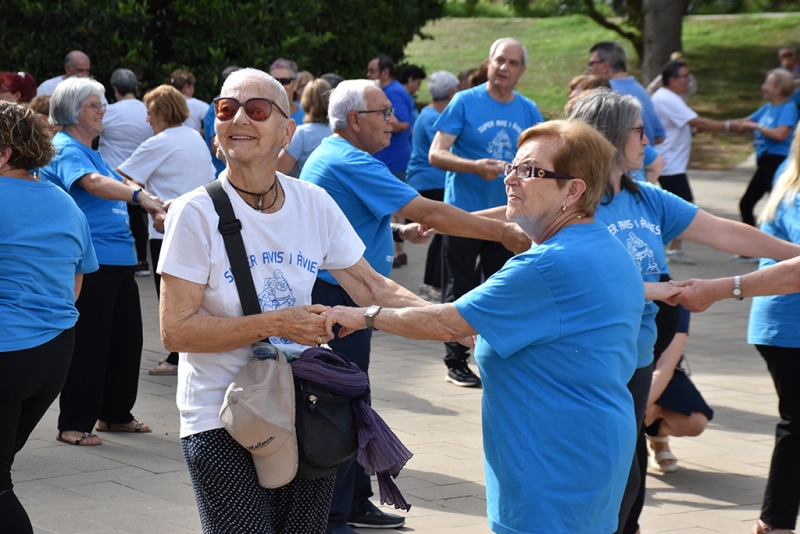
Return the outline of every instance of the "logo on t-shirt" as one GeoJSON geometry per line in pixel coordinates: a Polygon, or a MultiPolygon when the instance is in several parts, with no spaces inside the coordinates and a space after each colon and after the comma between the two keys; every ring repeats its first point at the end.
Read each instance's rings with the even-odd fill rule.
{"type": "Polygon", "coordinates": [[[487,151],[490,155],[491,158],[504,161],[511,161],[515,158],[516,150],[514,144],[505,129],[501,129],[487,147],[487,151]]]}
{"type": "Polygon", "coordinates": [[[296,301],[291,288],[283,273],[280,269],[275,269],[272,277],[267,277],[264,281],[264,285],[262,291],[258,296],[262,312],[271,311],[294,306],[296,301]]]}
{"type": "Polygon", "coordinates": [[[647,244],[634,233],[630,232],[625,244],[629,253],[639,267],[642,274],[657,274],[661,272],[655,260],[654,254],[647,244]]]}

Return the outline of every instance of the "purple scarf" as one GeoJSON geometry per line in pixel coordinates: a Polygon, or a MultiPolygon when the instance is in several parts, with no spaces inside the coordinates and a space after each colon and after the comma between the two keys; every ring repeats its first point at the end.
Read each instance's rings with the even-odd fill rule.
{"type": "Polygon", "coordinates": [[[402,443],[370,405],[370,389],[367,377],[357,366],[335,351],[320,347],[312,347],[304,351],[299,358],[290,361],[294,378],[307,380],[325,388],[334,393],[353,398],[352,406],[358,435],[358,445],[357,460],[369,475],[376,474],[379,484],[381,504],[394,505],[396,509],[410,510],[411,506],[406,502],[393,480],[413,455],[402,443]]]}

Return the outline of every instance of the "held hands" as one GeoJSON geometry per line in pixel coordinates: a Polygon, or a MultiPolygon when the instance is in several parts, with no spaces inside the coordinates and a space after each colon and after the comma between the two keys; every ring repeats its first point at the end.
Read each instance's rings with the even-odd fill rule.
{"type": "Polygon", "coordinates": [[[645,297],[650,300],[662,301],[669,305],[674,306],[680,303],[680,294],[684,288],[678,285],[666,282],[645,282],[645,297]]]}
{"type": "Polygon", "coordinates": [[[325,325],[327,330],[332,333],[332,329],[335,324],[341,325],[341,329],[338,333],[338,337],[344,337],[356,331],[361,330],[366,328],[366,321],[365,316],[366,308],[358,308],[343,306],[337,306],[328,310],[325,314],[327,319],[325,325]]]}
{"type": "Polygon", "coordinates": [[[408,224],[403,224],[399,225],[399,234],[404,240],[414,244],[423,244],[427,242],[429,237],[435,234],[434,230],[417,223],[412,223],[408,224]]]}
{"type": "Polygon", "coordinates": [[[726,296],[725,294],[720,295],[716,289],[714,280],[710,280],[691,279],[684,281],[670,281],[668,284],[681,288],[681,292],[674,297],[677,303],[681,304],[690,311],[697,313],[705,311],[710,305],[726,296]]]}
{"type": "Polygon", "coordinates": [[[516,223],[506,223],[501,242],[502,245],[509,250],[517,254],[524,252],[530,249],[532,241],[521,229],[516,223]]]}
{"type": "Polygon", "coordinates": [[[742,132],[752,132],[758,129],[759,125],[758,123],[751,120],[745,120],[741,122],[741,124],[742,132]]]}
{"type": "Polygon", "coordinates": [[[165,213],[164,202],[158,197],[147,192],[147,191],[141,190],[137,197],[138,202],[154,219],[156,214],[161,214],[165,213]]]}
{"type": "Polygon", "coordinates": [[[485,158],[483,159],[475,160],[476,169],[475,173],[485,180],[490,181],[497,179],[503,170],[504,162],[499,160],[485,158]]]}
{"type": "Polygon", "coordinates": [[[331,308],[323,305],[312,305],[291,307],[278,310],[281,314],[282,336],[302,345],[312,346],[329,341],[334,338],[333,334],[327,320],[326,314],[330,313],[331,308]]]}
{"type": "Polygon", "coordinates": [[[163,205],[163,211],[159,213],[151,214],[154,223],[154,227],[156,231],[162,234],[165,232],[165,219],[170,206],[171,206],[172,200],[168,200],[163,205]]]}

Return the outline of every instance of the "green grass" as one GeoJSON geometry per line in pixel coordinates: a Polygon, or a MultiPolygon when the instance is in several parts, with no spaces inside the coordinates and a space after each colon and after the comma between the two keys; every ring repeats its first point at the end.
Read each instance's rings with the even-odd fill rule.
{"type": "MultiPolygon", "coordinates": [[[[636,65],[636,54],[626,40],[581,15],[541,19],[521,18],[447,18],[429,23],[423,30],[432,40],[416,39],[406,47],[406,61],[425,67],[426,73],[444,69],[456,74],[462,70],[476,67],[487,57],[490,44],[499,37],[512,36],[521,40],[528,47],[529,59],[527,70],[517,87],[518,91],[534,100],[547,118],[557,118],[562,114],[567,86],[572,78],[585,72],[591,44],[604,40],[616,40],[625,46],[629,59],[629,71],[641,81],[641,72],[636,65]]],[[[760,88],[767,71],[777,66],[777,48],[786,43],[800,44],[800,15],[788,14],[779,18],[766,18],[755,15],[713,19],[702,17],[687,17],[684,21],[683,40],[684,54],[698,81],[699,92],[692,99],[691,106],[701,115],[721,119],[744,117],[763,104],[760,88]]],[[[743,136],[708,141],[714,145],[710,167],[722,167],[745,157],[751,141],[743,136]]],[[[422,102],[431,100],[424,83],[418,94],[418,100],[422,102]]],[[[704,153],[696,151],[696,159],[702,159],[704,153]]]]}

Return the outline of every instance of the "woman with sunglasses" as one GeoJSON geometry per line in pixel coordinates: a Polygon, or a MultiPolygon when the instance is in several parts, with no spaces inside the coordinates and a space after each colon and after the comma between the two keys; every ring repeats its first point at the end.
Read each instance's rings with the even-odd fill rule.
{"type": "MultiPolygon", "coordinates": [[[[605,89],[595,89],[581,97],[573,107],[569,118],[584,122],[595,128],[617,148],[607,180],[604,197],[597,210],[596,219],[608,226],[609,231],[623,243],[639,268],[642,281],[653,282],[670,280],[664,247],[674,238],[704,244],[726,252],[781,259],[786,259],[800,254],[800,247],[767,235],[750,226],[711,215],[698,207],[652,184],[634,181],[630,173],[641,167],[645,148],[649,141],[644,134],[640,103],[633,97],[618,94],[605,89]]],[[[648,291],[637,344],[638,356],[636,371],[627,386],[633,396],[638,435],[637,456],[634,460],[619,517],[619,532],[633,533],[638,530],[638,518],[643,504],[647,451],[642,428],[650,390],[667,389],[678,359],[656,364],[659,380],[653,380],[654,362],[673,340],[678,324],[678,307],[653,302],[664,298],[648,291]]],[[[698,393],[688,402],[679,394],[650,411],[654,419],[660,420],[657,437],[697,435],[703,431],[712,413],[698,393]]],[[[668,443],[663,440],[653,443],[654,451],[665,459],[669,450],[668,443]]]]}
{"type": "MultiPolygon", "coordinates": [[[[428,304],[400,286],[376,273],[362,257],[366,248],[333,199],[318,186],[288,177],[277,171],[279,152],[290,143],[296,125],[289,117],[289,100],[281,84],[268,74],[254,69],[242,69],[230,75],[214,103],[216,136],[227,166],[218,178],[241,225],[241,235],[263,313],[244,317],[213,202],[205,188],[199,188],[174,200],[169,211],[158,270],[161,275],[161,337],[168,350],[180,351],[177,400],[181,421],[181,445],[194,488],[204,533],[237,532],[322,534],[326,530],[335,474],[321,479],[296,479],[280,487],[261,487],[258,473],[270,472],[269,467],[254,463],[251,453],[237,443],[223,427],[219,414],[228,386],[253,356],[252,344],[266,338],[278,348],[294,355],[333,338],[325,324],[324,305],[311,305],[312,291],[319,269],[330,269],[348,293],[362,305],[376,302],[402,306],[419,306],[428,304]]],[[[406,230],[419,234],[419,226],[406,225],[406,230]]]]}
{"type": "MultiPolygon", "coordinates": [[[[171,85],[161,85],[145,94],[143,101],[147,111],[147,120],[152,128],[153,136],[144,141],[129,158],[120,164],[116,171],[126,178],[155,194],[164,201],[171,201],[182,195],[215,179],[215,170],[203,139],[191,128],[185,125],[190,110],[182,94],[171,85]]],[[[154,266],[158,264],[164,234],[156,229],[154,221],[149,219],[149,240],[151,259],[154,266]]],[[[166,358],[159,361],[157,365],[149,370],[150,375],[177,375],[178,354],[172,351],[166,358]]],[[[154,279],[157,295],[160,296],[160,276],[155,272],[154,279]]]]}
{"type": "Polygon", "coordinates": [[[290,118],[295,120],[296,125],[303,124],[306,113],[303,108],[299,99],[295,99],[295,95],[299,84],[298,75],[298,69],[297,65],[294,61],[282,58],[278,58],[270,67],[269,74],[275,78],[284,88],[290,101],[289,114],[290,118]]]}
{"type": "MultiPolygon", "coordinates": [[[[505,166],[508,203],[501,215],[516,223],[538,245],[510,259],[494,276],[453,303],[406,309],[385,309],[372,316],[373,328],[415,339],[454,341],[478,335],[475,354],[483,383],[482,415],[489,528],[497,532],[536,532],[613,533],[636,439],[632,399],[625,385],[635,369],[637,335],[645,298],[640,274],[624,248],[594,216],[604,190],[615,147],[593,129],[577,121],[550,121],[522,131],[514,163],[505,166]],[[592,446],[586,446],[586,434],[593,436],[592,446]]],[[[343,325],[340,336],[365,328],[364,309],[338,307],[328,312],[329,322],[343,325]]]]}
{"type": "Polygon", "coordinates": [[[57,441],[83,446],[99,445],[103,442],[92,431],[96,423],[98,431],[150,432],[150,427],[137,421],[131,413],[138,392],[138,374],[143,342],[142,320],[138,288],[134,276],[137,260],[125,203],[139,204],[153,215],[163,213],[162,202],[129,180],[122,178],[92,147],[92,142],[102,132],[105,107],[100,98],[106,92],[101,84],[88,78],[71,77],[59,84],[50,100],[50,122],[64,128],[52,139],[57,154],[40,172],[41,177],[61,187],[71,195],[88,220],[100,270],[84,275],[82,291],[76,305],[80,315],[76,325],[74,353],[67,378],[61,393],[57,441]]]}

